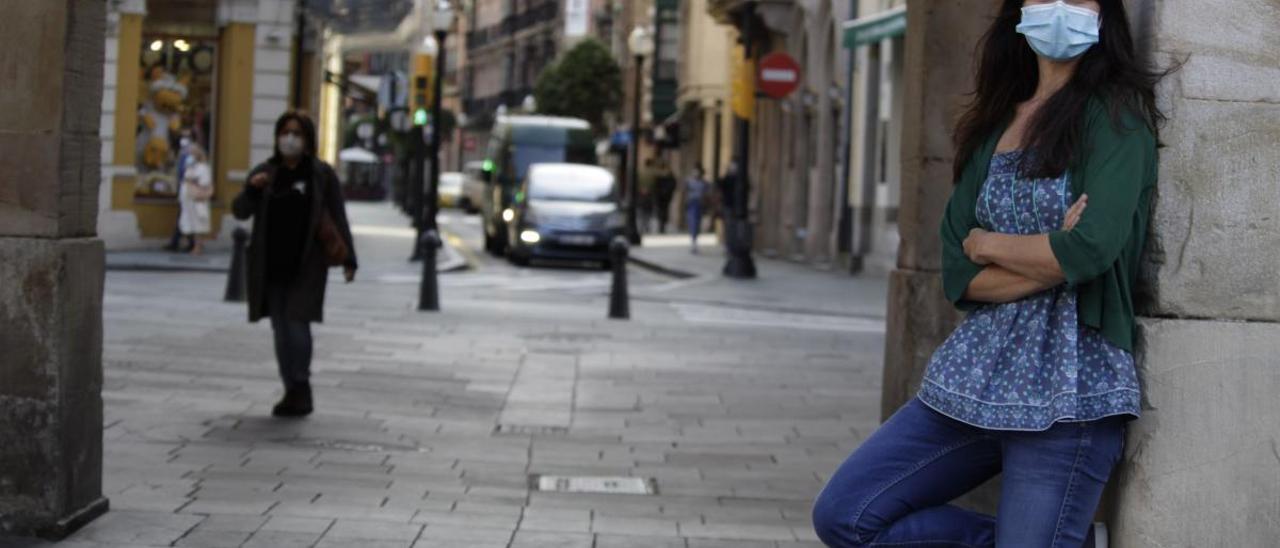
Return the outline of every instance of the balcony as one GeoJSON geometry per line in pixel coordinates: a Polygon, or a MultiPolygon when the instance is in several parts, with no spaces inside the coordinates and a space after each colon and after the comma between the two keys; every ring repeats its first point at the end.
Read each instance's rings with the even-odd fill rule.
{"type": "Polygon", "coordinates": [[[467,45],[468,51],[479,49],[512,37],[525,30],[556,21],[559,11],[559,3],[554,1],[546,1],[519,12],[508,15],[499,22],[485,27],[479,28],[467,34],[467,45]]]}
{"type": "Polygon", "coordinates": [[[471,117],[491,115],[501,104],[511,108],[521,105],[525,98],[533,93],[533,88],[522,87],[517,89],[509,90],[493,95],[482,97],[469,97],[463,100],[463,107],[466,113],[471,117]]]}

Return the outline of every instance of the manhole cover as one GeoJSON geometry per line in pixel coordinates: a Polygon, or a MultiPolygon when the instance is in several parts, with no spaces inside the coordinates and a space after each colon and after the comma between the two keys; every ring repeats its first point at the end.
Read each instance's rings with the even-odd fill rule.
{"type": "Polygon", "coordinates": [[[538,491],[548,492],[590,494],[652,495],[656,493],[656,485],[652,479],[629,477],[557,476],[553,475],[532,475],[531,479],[534,486],[538,491]]]}

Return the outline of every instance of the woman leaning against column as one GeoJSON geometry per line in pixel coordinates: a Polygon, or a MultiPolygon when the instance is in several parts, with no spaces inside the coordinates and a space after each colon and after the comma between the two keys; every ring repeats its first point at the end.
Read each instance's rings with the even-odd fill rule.
{"type": "Polygon", "coordinates": [[[1140,395],[1133,354],[1135,324],[1133,295],[1157,173],[1157,128],[1163,119],[1152,92],[1159,77],[1138,60],[1122,0],[1004,0],[982,47],[975,100],[956,131],[955,187],[941,226],[945,296],[969,315],[932,356],[917,397],[902,407],[837,469],[814,505],[817,535],[830,546],[997,546],[1015,548],[1106,546],[1105,528],[1091,523],[1108,477],[1122,454],[1126,422],[1139,417],[1140,395]],[[1003,476],[998,513],[992,517],[948,504],[998,474],[1003,476]]]}
{"type": "Polygon", "coordinates": [[[237,219],[253,218],[253,229],[248,254],[247,276],[249,317],[252,323],[270,316],[279,371],[285,390],[284,398],[273,407],[273,415],[289,417],[305,416],[312,412],[313,400],[309,381],[313,347],[310,323],[322,321],[329,266],[342,264],[347,283],[354,279],[357,263],[338,178],[331,167],[316,157],[316,132],[314,124],[304,113],[288,112],[280,117],[275,125],[276,144],[273,157],[250,172],[248,183],[232,205],[237,219]]]}

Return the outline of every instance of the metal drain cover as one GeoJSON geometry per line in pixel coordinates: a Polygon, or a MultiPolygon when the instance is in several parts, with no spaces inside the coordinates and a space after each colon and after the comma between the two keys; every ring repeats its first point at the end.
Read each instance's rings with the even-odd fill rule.
{"type": "Polygon", "coordinates": [[[548,492],[590,494],[652,495],[656,493],[656,486],[651,479],[632,477],[608,477],[536,475],[530,477],[538,491],[548,492]]]}

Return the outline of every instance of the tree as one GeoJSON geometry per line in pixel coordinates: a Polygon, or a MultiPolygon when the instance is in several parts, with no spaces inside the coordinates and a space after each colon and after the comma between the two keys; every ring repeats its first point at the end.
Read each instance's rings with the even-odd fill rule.
{"type": "Polygon", "coordinates": [[[622,97],[622,70],[604,44],[594,39],[587,39],[580,42],[542,72],[536,83],[534,93],[539,113],[575,117],[589,121],[598,132],[604,130],[604,113],[617,109],[622,97]]]}

